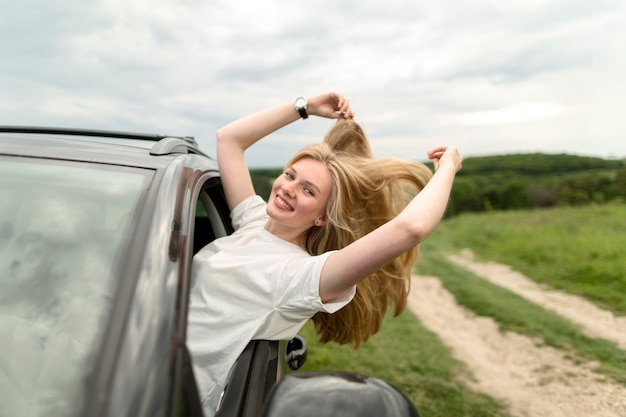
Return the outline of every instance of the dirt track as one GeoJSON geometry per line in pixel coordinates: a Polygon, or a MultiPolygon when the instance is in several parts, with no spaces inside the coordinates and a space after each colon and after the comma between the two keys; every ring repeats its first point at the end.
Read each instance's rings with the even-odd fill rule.
{"type": "MultiPolygon", "coordinates": [[[[569,359],[566,353],[537,343],[528,337],[513,333],[501,333],[493,319],[478,316],[456,304],[454,297],[443,288],[437,277],[414,277],[408,306],[432,332],[437,333],[443,342],[450,347],[457,358],[468,365],[475,377],[475,381],[468,381],[470,385],[508,404],[511,415],[522,417],[626,417],[626,387],[593,372],[590,365],[576,363],[569,359]]],[[[508,267],[493,263],[476,263],[469,252],[458,256],[451,256],[450,260],[484,278],[517,293],[531,301],[543,306],[582,326],[589,335],[607,338],[626,348],[626,321],[596,307],[583,299],[544,288],[508,267]]]]}

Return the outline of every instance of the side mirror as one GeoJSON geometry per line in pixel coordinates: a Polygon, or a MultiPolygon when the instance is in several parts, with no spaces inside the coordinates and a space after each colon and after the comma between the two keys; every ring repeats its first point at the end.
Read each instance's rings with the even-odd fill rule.
{"type": "Polygon", "coordinates": [[[341,372],[294,372],[283,377],[273,388],[263,408],[262,417],[322,417],[326,416],[365,417],[420,417],[418,410],[408,398],[398,390],[380,379],[356,374],[341,372]]]}
{"type": "Polygon", "coordinates": [[[306,361],[308,351],[306,342],[304,338],[299,335],[297,335],[285,344],[284,358],[289,368],[294,371],[299,369],[303,366],[306,361]]]}

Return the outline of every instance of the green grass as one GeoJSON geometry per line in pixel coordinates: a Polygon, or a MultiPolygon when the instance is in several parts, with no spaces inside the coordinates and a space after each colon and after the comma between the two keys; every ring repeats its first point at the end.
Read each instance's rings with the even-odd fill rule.
{"type": "MultiPolygon", "coordinates": [[[[465,214],[444,221],[435,233],[424,242],[418,272],[439,277],[458,302],[479,315],[495,318],[502,330],[519,332],[569,353],[572,358],[583,361],[597,361],[599,372],[626,384],[626,353],[611,342],[586,336],[577,325],[503,288],[497,286],[446,260],[445,255],[468,247],[482,259],[508,264],[531,278],[571,293],[581,295],[617,314],[626,314],[626,205],[603,206],[529,211],[465,214]]],[[[469,375],[467,369],[453,358],[448,348],[408,311],[396,319],[387,318],[381,331],[357,351],[333,344],[318,345],[312,326],[307,324],[303,332],[310,347],[306,370],[333,369],[364,373],[383,379],[405,392],[417,405],[424,416],[507,416],[505,407],[489,396],[473,391],[463,382],[469,375]]]]}
{"type": "Polygon", "coordinates": [[[456,251],[462,248],[469,248],[482,259],[491,260],[509,265],[535,280],[576,295],[584,296],[602,308],[607,309],[618,315],[626,315],[626,205],[602,205],[604,206],[570,207],[544,210],[464,214],[444,221],[435,233],[425,241],[422,247],[424,252],[445,250],[456,251]]]}
{"type": "Polygon", "coordinates": [[[357,350],[332,343],[323,345],[316,342],[317,338],[312,325],[308,323],[300,333],[306,338],[309,349],[308,359],[302,370],[334,370],[355,372],[377,377],[386,381],[402,391],[416,404],[422,416],[489,417],[503,417],[508,416],[503,405],[487,395],[473,391],[461,381],[461,376],[468,377],[467,370],[464,365],[454,359],[449,351],[434,334],[422,326],[417,318],[408,311],[396,318],[386,317],[382,330],[357,350]]]}

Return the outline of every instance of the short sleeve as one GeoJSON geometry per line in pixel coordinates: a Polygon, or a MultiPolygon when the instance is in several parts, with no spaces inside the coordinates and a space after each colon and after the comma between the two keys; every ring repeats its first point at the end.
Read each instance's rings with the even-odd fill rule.
{"type": "Polygon", "coordinates": [[[260,196],[256,195],[249,197],[238,204],[231,212],[231,219],[234,230],[237,230],[249,227],[257,227],[260,225],[265,225],[268,219],[266,211],[267,204],[265,202],[260,196]]]}
{"type": "Polygon", "coordinates": [[[321,303],[324,308],[324,311],[328,313],[334,313],[336,312],[352,301],[356,293],[356,284],[352,288],[347,291],[342,295],[329,302],[325,303],[321,303]]]}
{"type": "Polygon", "coordinates": [[[283,300],[285,310],[298,309],[308,310],[313,313],[318,311],[330,313],[334,313],[342,308],[352,300],[356,292],[356,285],[342,295],[327,303],[323,303],[319,295],[319,284],[321,275],[321,271],[326,260],[335,251],[330,251],[318,256],[312,256],[306,259],[294,259],[287,263],[284,273],[292,278],[287,281],[287,287],[283,290],[285,295],[289,297],[289,301],[283,300]]]}

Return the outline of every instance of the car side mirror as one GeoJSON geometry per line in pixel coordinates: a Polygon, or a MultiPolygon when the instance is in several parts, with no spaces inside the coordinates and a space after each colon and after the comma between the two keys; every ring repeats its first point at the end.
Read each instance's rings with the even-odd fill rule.
{"type": "Polygon", "coordinates": [[[274,386],[263,408],[262,417],[317,417],[334,416],[357,417],[420,417],[418,410],[410,400],[401,392],[387,383],[379,379],[362,375],[344,372],[294,372],[286,375],[274,386]]]}
{"type": "Polygon", "coordinates": [[[293,339],[289,340],[285,345],[284,358],[289,368],[294,371],[299,369],[303,366],[306,361],[308,351],[306,342],[304,338],[300,335],[296,335],[293,339]]]}

